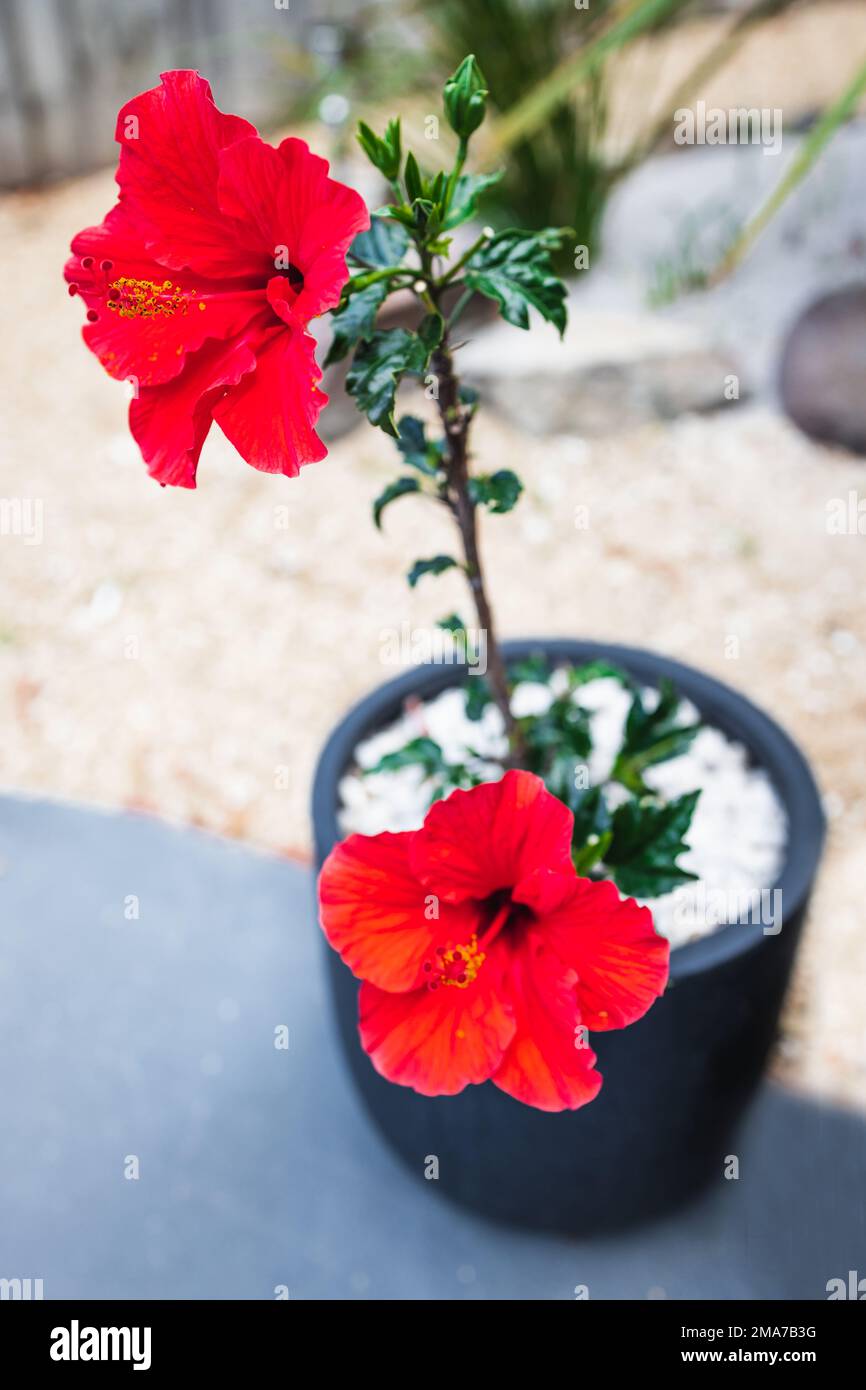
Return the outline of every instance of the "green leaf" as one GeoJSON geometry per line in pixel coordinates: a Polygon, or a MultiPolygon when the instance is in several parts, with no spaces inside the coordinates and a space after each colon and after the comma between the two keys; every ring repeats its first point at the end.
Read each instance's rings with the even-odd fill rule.
{"type": "Polygon", "coordinates": [[[696,875],[677,867],[676,858],[688,848],[684,841],[700,792],[694,791],[665,804],[650,798],[632,799],[617,808],[612,817],[612,840],[605,853],[604,860],[617,886],[627,895],[643,898],[652,898],[671,892],[685,882],[695,879],[696,875]]]}
{"type": "Polygon", "coordinates": [[[608,678],[613,679],[627,689],[634,690],[634,683],[631,677],[619,667],[602,659],[597,659],[575,668],[570,668],[569,673],[570,683],[573,689],[598,679],[608,678]]]}
{"type": "Polygon", "coordinates": [[[399,383],[405,373],[422,373],[427,363],[430,351],[418,336],[403,329],[375,331],[357,350],[346,378],[346,389],[372,423],[397,438],[393,416],[396,392],[399,383]]]}
{"type": "Polygon", "coordinates": [[[423,198],[424,190],[420,170],[414,153],[410,152],[407,156],[405,165],[404,178],[408,197],[411,203],[423,198]]]}
{"type": "Polygon", "coordinates": [[[469,479],[469,496],[474,503],[486,505],[492,514],[503,514],[509,512],[516,504],[523,490],[523,486],[516,474],[510,470],[501,470],[491,475],[478,475],[469,479]]]}
{"type": "Polygon", "coordinates": [[[426,437],[426,427],[423,421],[414,416],[405,416],[400,419],[398,426],[397,447],[408,465],[429,476],[435,476],[441,465],[443,446],[442,441],[428,441],[426,437]]]}
{"type": "Polygon", "coordinates": [[[397,225],[380,215],[373,214],[370,229],[355,236],[347,256],[351,263],[377,269],[385,269],[399,266],[402,262],[409,244],[408,234],[403,227],[397,225]]]}
{"type": "Polygon", "coordinates": [[[408,204],[389,204],[380,211],[380,215],[394,220],[409,232],[414,232],[417,220],[412,206],[408,204]]]}
{"type": "Polygon", "coordinates": [[[445,631],[449,631],[455,634],[462,634],[465,630],[465,626],[461,618],[455,612],[442,619],[438,620],[437,626],[445,631]]]}
{"type": "Polygon", "coordinates": [[[486,113],[487,85],[483,75],[473,55],[468,55],[445,84],[443,92],[444,107],[449,124],[462,141],[467,140],[483,121],[486,113]]]}
{"type": "Polygon", "coordinates": [[[421,736],[412,740],[401,749],[384,755],[375,766],[364,770],[364,775],[395,771],[407,766],[420,765],[428,777],[445,770],[446,764],[442,748],[435,740],[425,736],[421,736]]]}
{"type": "Polygon", "coordinates": [[[573,786],[575,761],[585,761],[591,752],[592,744],[588,712],[572,700],[570,694],[555,698],[543,714],[524,717],[518,721],[527,750],[529,769],[546,778],[551,775],[560,787],[567,772],[568,782],[573,786]]]}
{"type": "Polygon", "coordinates": [[[576,850],[584,847],[591,838],[597,840],[610,830],[611,818],[603,792],[600,786],[574,790],[568,804],[574,816],[573,844],[576,850]]]}
{"type": "Polygon", "coordinates": [[[465,688],[466,696],[465,712],[468,719],[474,722],[479,721],[483,716],[485,710],[492,701],[492,695],[488,683],[483,677],[474,676],[468,682],[465,688]]]}
{"type": "Polygon", "coordinates": [[[388,293],[388,282],[380,281],[354,293],[339,310],[332,313],[333,339],[324,362],[326,367],[342,359],[357,342],[368,340],[374,330],[377,313],[388,293]]]}
{"type": "Polygon", "coordinates": [[[426,736],[420,736],[410,741],[402,748],[383,756],[374,767],[361,770],[364,776],[398,771],[404,768],[415,766],[420,768],[424,778],[433,779],[431,801],[435,802],[456,787],[468,787],[479,785],[484,779],[480,765],[484,761],[475,750],[467,750],[470,761],[451,763],[446,759],[442,748],[436,741],[426,736]]]}
{"type": "Polygon", "coordinates": [[[509,674],[513,684],[521,682],[546,683],[550,675],[550,666],[546,657],[542,652],[538,652],[511,664],[509,668],[509,674]]]}
{"type": "Polygon", "coordinates": [[[644,794],[649,790],[643,779],[643,773],[648,767],[677,756],[686,750],[701,727],[700,723],[682,724],[679,718],[680,700],[671,681],[665,678],[660,682],[658,702],[653,710],[648,707],[640,690],[635,690],[623,737],[623,742],[614,764],[611,777],[635,793],[644,794]]]}
{"type": "Polygon", "coordinates": [[[438,237],[441,231],[441,209],[431,198],[415,198],[412,204],[413,226],[424,235],[425,239],[438,237]]]}
{"type": "Polygon", "coordinates": [[[444,331],[444,318],[438,313],[429,313],[421,321],[417,330],[418,335],[430,355],[441,343],[444,331]]]}
{"type": "Polygon", "coordinates": [[[457,563],[453,557],[441,554],[431,558],[416,561],[407,575],[409,585],[414,588],[422,576],[427,574],[438,575],[451,568],[456,567],[457,563]]]}
{"type": "Polygon", "coordinates": [[[506,321],[525,330],[529,327],[529,307],[534,308],[563,335],[567,322],[565,285],[553,271],[548,252],[559,247],[568,229],[549,229],[540,233],[514,230],[501,232],[475,253],[467,264],[464,274],[465,284],[497,302],[506,321]]]}
{"type": "Polygon", "coordinates": [[[376,528],[381,530],[381,518],[385,508],[399,497],[413,493],[418,493],[422,490],[417,479],[410,477],[401,477],[387,486],[373,502],[373,517],[376,528]]]}
{"type": "Polygon", "coordinates": [[[501,180],[505,171],[501,169],[489,174],[472,175],[468,174],[462,175],[456,180],[447,215],[443,224],[444,229],[449,230],[462,224],[476,215],[479,201],[487,190],[501,180]]]}

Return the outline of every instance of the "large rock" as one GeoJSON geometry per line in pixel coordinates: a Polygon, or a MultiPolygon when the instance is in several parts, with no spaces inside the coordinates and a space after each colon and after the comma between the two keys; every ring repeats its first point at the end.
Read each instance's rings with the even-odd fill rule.
{"type": "Polygon", "coordinates": [[[843,446],[856,453],[866,454],[866,285],[859,284],[829,293],[816,300],[796,321],[787,338],[782,355],[780,388],[785,409],[798,426],[811,438],[843,446]]]}
{"type": "Polygon", "coordinates": [[[737,375],[736,365],[726,351],[707,345],[693,328],[644,313],[583,311],[574,308],[564,343],[552,331],[538,327],[529,335],[502,323],[481,332],[460,353],[461,374],[517,426],[536,434],[569,433],[597,436],[688,413],[728,408],[745,393],[737,375]]]}

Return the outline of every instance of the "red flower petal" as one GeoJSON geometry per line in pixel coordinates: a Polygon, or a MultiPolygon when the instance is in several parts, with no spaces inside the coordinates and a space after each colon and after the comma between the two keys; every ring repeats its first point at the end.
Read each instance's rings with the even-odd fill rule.
{"type": "Polygon", "coordinates": [[[294,137],[283,141],[278,150],[257,138],[243,140],[220,152],[219,204],[225,213],[248,229],[245,235],[249,245],[260,247],[266,274],[272,276],[284,259],[303,276],[303,283],[293,307],[298,320],[303,323],[338,304],[341,290],[348,277],[344,254],[357,233],[370,227],[370,215],[358,192],[328,177],[328,162],[311,153],[305,142],[294,137]]]}
{"type": "Polygon", "coordinates": [[[511,891],[512,901],[529,907],[537,918],[542,918],[554,911],[571,896],[576,876],[571,860],[566,868],[557,870],[542,868],[533,871],[520,880],[511,891]]]}
{"type": "Polygon", "coordinates": [[[239,334],[264,307],[265,296],[262,288],[225,292],[220,284],[185,272],[175,273],[147,257],[142,248],[141,234],[124,205],[118,204],[99,226],[81,231],[72,242],[73,255],[63,271],[67,280],[75,285],[89,312],[97,317],[84,326],[83,337],[109,374],[119,380],[134,377],[140,386],[167,382],[183,370],[187,354],[198,349],[209,338],[231,339],[239,334]],[[135,295],[156,301],[156,310],[138,314],[128,312],[135,295]]]}
{"type": "Polygon", "coordinates": [[[385,833],[372,837],[354,834],[331,850],[319,877],[320,920],[327,939],[355,975],[370,981],[385,991],[416,990],[424,978],[423,963],[434,955],[437,945],[457,945],[470,941],[477,924],[473,913],[429,900],[423,887],[408,869],[408,848],[414,834],[406,832],[395,834],[385,833]]]}
{"type": "Polygon", "coordinates": [[[122,148],[117,175],[122,198],[141,226],[143,242],[156,261],[177,271],[186,267],[210,277],[262,276],[261,252],[247,247],[247,227],[232,222],[220,209],[217,196],[220,150],[240,139],[257,135],[254,127],[240,117],[220,112],[214,103],[210,86],[196,71],[181,70],[162,73],[160,86],[136,96],[119,111],[115,137],[122,148]]]}
{"type": "Polygon", "coordinates": [[[541,931],[525,933],[512,951],[505,984],[516,1023],[515,1035],[492,1081],[496,1086],[518,1100],[545,1111],[575,1110],[595,1098],[601,1086],[601,1077],[595,1069],[595,1054],[584,1043],[584,1036],[577,1031],[582,1024],[574,989],[574,973],[564,968],[561,961],[544,946],[541,931]]]}
{"type": "Polygon", "coordinates": [[[577,1001],[585,1023],[592,1031],[625,1027],[643,1016],[665,989],[669,972],[669,942],[655,931],[650,910],[631,899],[622,899],[613,883],[576,879],[569,897],[541,923],[545,941],[564,963],[573,968],[577,975],[577,1001]]]}
{"type": "Polygon", "coordinates": [[[226,391],[254,369],[256,361],[254,353],[246,342],[239,340],[231,344],[210,342],[190,357],[183,373],[163,385],[142,388],[130,406],[130,429],[140,448],[151,475],[162,483],[194,488],[199,455],[211,424],[213,406],[226,391]]]}
{"type": "Polygon", "coordinates": [[[481,967],[478,978],[466,988],[443,986],[434,990],[423,988],[407,994],[387,993],[366,982],[361,987],[359,1027],[361,1040],[377,1071],[393,1082],[406,1085],[426,1096],[454,1095],[469,1085],[485,1081],[495,1072],[514,1033],[515,1023],[500,995],[500,971],[496,953],[492,953],[481,967]]]}
{"type": "Polygon", "coordinates": [[[315,340],[303,331],[278,327],[264,333],[256,346],[256,371],[245,378],[214,408],[214,418],[246,462],[261,471],[296,476],[303,465],[323,459],[328,451],[315,432],[315,423],[328,398],[317,386],[322,374],[315,360],[315,340]]]}
{"type": "Polygon", "coordinates": [[[328,166],[298,140],[285,141],[278,151],[265,144],[248,122],[217,110],[208,84],[194,71],[165,72],[160,85],[128,102],[118,116],[120,201],[101,225],[77,236],[65,277],[87,305],[86,342],[115,378],[134,378],[140,395],[131,413],[131,425],[153,474],[163,481],[194,487],[197,459],[213,414],[243,457],[258,469],[295,476],[303,465],[327,455],[314,427],[327,398],[320,389],[314,342],[303,330],[313,315],[337,303],[347,276],[344,253],[357,231],[369,225],[369,216],[358,194],[328,177],[328,166]],[[149,392],[172,387],[157,398],[149,392]]]}
{"type": "Polygon", "coordinates": [[[527,772],[509,770],[499,782],[483,784],[468,791],[458,790],[431,808],[411,850],[411,866],[420,879],[447,902],[486,897],[503,888],[518,884],[539,868],[574,874],[570,853],[573,818],[566,806],[547,791],[541,779],[527,772]]]}

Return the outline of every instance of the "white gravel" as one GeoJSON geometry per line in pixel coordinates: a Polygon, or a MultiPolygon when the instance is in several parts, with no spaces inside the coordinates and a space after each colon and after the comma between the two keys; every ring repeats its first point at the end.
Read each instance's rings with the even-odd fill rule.
{"type": "MultiPolygon", "coordinates": [[[[700,731],[685,754],[648,770],[645,782],[668,799],[699,788],[702,794],[686,838],[689,848],[678,863],[699,877],[670,894],[645,902],[652,909],[656,926],[676,946],[705,935],[727,920],[736,919],[748,906],[759,913],[766,930],[773,931],[779,901],[772,891],[782,864],[787,837],[786,814],[765,771],[750,765],[746,748],[708,726],[700,731]]],[[[417,767],[366,775],[361,772],[414,738],[426,734],[441,745],[448,761],[464,761],[477,753],[486,780],[500,777],[505,744],[498,709],[488,704],[480,722],[467,719],[462,688],[448,689],[427,704],[417,703],[392,725],[357,745],[357,766],[340,781],[342,831],[369,834],[419,828],[431,801],[432,785],[417,767]]],[[[590,712],[593,746],[588,768],[591,785],[603,784],[611,807],[626,793],[607,779],[620,744],[631,697],[617,681],[605,677],[578,688],[573,698],[590,712]]],[[[513,707],[517,716],[543,712],[564,677],[555,672],[549,684],[523,683],[514,688],[513,707]]],[[[683,700],[679,713],[683,723],[697,718],[695,707],[683,700]]]]}

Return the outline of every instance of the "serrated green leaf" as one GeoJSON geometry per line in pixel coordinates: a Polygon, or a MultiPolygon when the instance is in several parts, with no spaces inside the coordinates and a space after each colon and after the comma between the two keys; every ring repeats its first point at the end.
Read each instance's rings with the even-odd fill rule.
{"type": "Polygon", "coordinates": [[[612,839],[603,859],[614,881],[624,894],[641,898],[653,898],[671,892],[683,883],[695,879],[696,875],[676,866],[676,858],[688,848],[684,839],[689,827],[700,793],[696,790],[665,804],[650,798],[633,798],[616,809],[611,820],[612,839]]]}
{"type": "Polygon", "coordinates": [[[500,470],[492,475],[477,475],[469,479],[469,494],[472,501],[477,504],[486,505],[492,514],[503,514],[509,512],[516,504],[523,490],[523,486],[516,474],[510,470],[500,470]]]}
{"type": "Polygon", "coordinates": [[[542,232],[511,230],[499,233],[472,256],[463,273],[465,284],[497,302],[506,321],[526,330],[529,326],[529,307],[534,308],[563,335],[567,321],[565,285],[553,271],[548,252],[561,244],[565,230],[548,229],[542,232]]]}
{"type": "Polygon", "coordinates": [[[346,301],[344,306],[332,314],[333,339],[324,362],[326,367],[342,359],[357,342],[367,340],[373,333],[377,314],[388,293],[387,282],[381,281],[356,292],[346,301]]]}
{"type": "Polygon", "coordinates": [[[634,793],[645,794],[648,790],[643,778],[644,771],[651,766],[682,754],[689,746],[700,728],[700,723],[684,724],[679,721],[679,698],[671,680],[663,678],[659,686],[659,698],[654,710],[647,704],[641,691],[635,689],[624,732],[622,745],[615,761],[611,776],[634,793]]]}
{"type": "Polygon", "coordinates": [[[402,477],[389,484],[373,502],[373,517],[375,526],[381,530],[381,520],[383,512],[388,505],[402,496],[421,492],[420,485],[416,478],[402,477]]]}
{"type": "Polygon", "coordinates": [[[448,212],[443,224],[444,229],[449,230],[462,224],[476,215],[479,201],[487,190],[501,180],[505,171],[501,169],[492,173],[476,175],[466,174],[460,176],[455,183],[448,212]]]}
{"type": "Polygon", "coordinates": [[[438,575],[458,565],[456,560],[450,556],[441,554],[430,558],[416,561],[408,573],[407,578],[409,585],[414,588],[424,575],[438,575]]]}
{"type": "Polygon", "coordinates": [[[418,336],[403,329],[375,331],[367,341],[360,343],[346,378],[346,389],[372,424],[377,425],[387,433],[397,438],[393,415],[397,386],[405,373],[422,373],[429,358],[428,349],[418,336]]]}
{"type": "Polygon", "coordinates": [[[368,231],[359,233],[354,239],[348,253],[350,263],[377,269],[396,267],[401,264],[409,244],[408,233],[400,226],[380,215],[374,214],[371,219],[371,225],[368,231]]]}
{"type": "Polygon", "coordinates": [[[441,465],[443,445],[441,441],[427,441],[425,423],[417,417],[405,416],[400,419],[398,426],[397,446],[407,464],[428,476],[435,476],[441,465]]]}

